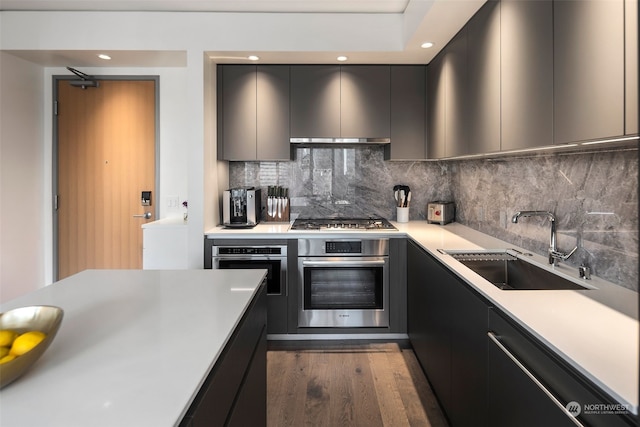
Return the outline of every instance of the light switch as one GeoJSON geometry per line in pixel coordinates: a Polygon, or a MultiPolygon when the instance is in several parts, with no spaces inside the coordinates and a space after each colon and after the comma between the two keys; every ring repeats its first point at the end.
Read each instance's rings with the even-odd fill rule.
{"type": "Polygon", "coordinates": [[[166,199],[166,207],[171,211],[178,211],[179,205],[179,196],[167,196],[166,199]]]}

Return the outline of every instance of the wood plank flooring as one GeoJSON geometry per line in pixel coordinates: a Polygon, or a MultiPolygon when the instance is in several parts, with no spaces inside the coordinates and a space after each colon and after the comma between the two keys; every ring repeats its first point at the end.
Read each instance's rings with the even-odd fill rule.
{"type": "Polygon", "coordinates": [[[267,357],[267,408],[268,427],[295,426],[415,426],[448,427],[447,422],[410,346],[403,342],[316,341],[290,342],[270,342],[267,357]]]}

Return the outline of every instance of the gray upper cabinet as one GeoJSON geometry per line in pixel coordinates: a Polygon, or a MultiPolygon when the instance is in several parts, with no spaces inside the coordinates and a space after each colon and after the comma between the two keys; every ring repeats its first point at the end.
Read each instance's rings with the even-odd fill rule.
{"type": "Polygon", "coordinates": [[[289,131],[289,66],[279,66],[223,65],[218,67],[218,159],[234,161],[270,160],[290,160],[289,131]]]}
{"type": "Polygon", "coordinates": [[[638,47],[638,0],[625,0],[625,105],[625,134],[629,135],[638,133],[638,101],[639,103],[638,94],[638,47]]]}
{"type": "Polygon", "coordinates": [[[467,25],[467,74],[466,120],[468,144],[467,153],[471,154],[496,152],[500,150],[500,103],[501,99],[500,82],[501,61],[500,54],[500,2],[495,0],[489,0],[471,19],[467,25]]]}
{"type": "Polygon", "coordinates": [[[624,0],[583,0],[581,1],[554,1],[554,135],[555,143],[563,143],[595,139],[624,134],[624,82],[624,0]]]}
{"type": "Polygon", "coordinates": [[[553,144],[553,5],[551,0],[502,0],[500,13],[501,31],[501,150],[508,150],[528,148],[553,144]]]}
{"type": "Polygon", "coordinates": [[[390,138],[390,65],[359,65],[353,66],[341,67],[341,137],[357,137],[390,138]]]}
{"type": "Polygon", "coordinates": [[[290,66],[257,66],[257,73],[257,160],[289,160],[291,155],[289,130],[290,126],[289,97],[290,66]]]}
{"type": "Polygon", "coordinates": [[[437,159],[445,157],[445,86],[444,55],[439,55],[431,61],[427,67],[427,157],[430,159],[437,159]]]}
{"type": "Polygon", "coordinates": [[[426,112],[425,97],[426,75],[426,67],[419,65],[393,65],[391,69],[391,127],[390,131],[391,143],[388,147],[389,152],[388,160],[409,160],[426,159],[426,145],[425,130],[426,112]]]}
{"type": "Polygon", "coordinates": [[[465,26],[452,40],[446,48],[444,70],[446,75],[445,82],[445,156],[449,157],[469,154],[468,139],[468,128],[466,123],[468,95],[467,64],[467,27],[465,26]]]}
{"type": "Polygon", "coordinates": [[[467,134],[469,129],[466,122],[467,112],[468,91],[467,78],[467,26],[465,26],[449,43],[428,66],[427,101],[428,116],[427,127],[427,155],[429,159],[436,159],[469,154],[467,134]]]}
{"type": "Polygon", "coordinates": [[[218,158],[229,160],[256,160],[256,136],[257,132],[256,115],[256,66],[229,65],[218,67],[218,142],[218,158]]]}
{"type": "Polygon", "coordinates": [[[340,67],[331,65],[291,65],[291,127],[290,133],[291,137],[322,137],[326,138],[340,136],[340,67]]]}
{"type": "Polygon", "coordinates": [[[357,66],[309,65],[293,65],[291,69],[291,137],[357,137],[390,138],[390,65],[357,66]]]}

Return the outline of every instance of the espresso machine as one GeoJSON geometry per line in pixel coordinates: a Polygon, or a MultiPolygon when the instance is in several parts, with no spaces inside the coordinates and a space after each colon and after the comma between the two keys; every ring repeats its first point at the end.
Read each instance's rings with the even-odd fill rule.
{"type": "Polygon", "coordinates": [[[252,187],[246,188],[234,188],[224,191],[223,198],[223,226],[230,228],[252,228],[260,222],[261,210],[261,190],[252,187]]]}

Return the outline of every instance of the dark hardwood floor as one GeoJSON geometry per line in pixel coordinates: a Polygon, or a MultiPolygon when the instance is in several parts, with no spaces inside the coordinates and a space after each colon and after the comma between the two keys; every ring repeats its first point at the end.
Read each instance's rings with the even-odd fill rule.
{"type": "Polygon", "coordinates": [[[270,342],[267,357],[268,369],[267,418],[269,427],[292,426],[417,426],[448,427],[447,422],[410,346],[404,342],[315,341],[295,342],[270,342]]]}

